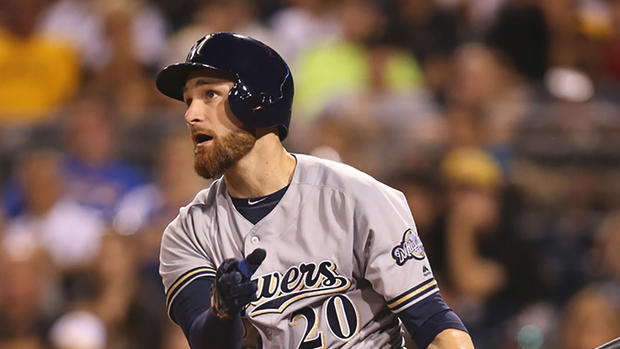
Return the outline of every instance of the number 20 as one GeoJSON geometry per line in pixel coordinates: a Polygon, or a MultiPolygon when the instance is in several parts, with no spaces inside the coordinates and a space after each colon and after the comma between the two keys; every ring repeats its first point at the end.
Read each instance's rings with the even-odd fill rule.
{"type": "MultiPolygon", "coordinates": [[[[327,301],[325,313],[331,333],[342,341],[347,341],[353,337],[359,330],[359,319],[357,311],[351,300],[346,295],[335,295],[327,301]]],[[[314,309],[310,307],[304,307],[292,313],[290,319],[289,326],[293,327],[297,325],[297,321],[302,317],[306,319],[306,328],[301,342],[297,349],[308,349],[325,348],[324,333],[317,331],[318,327],[317,315],[314,309]]]]}

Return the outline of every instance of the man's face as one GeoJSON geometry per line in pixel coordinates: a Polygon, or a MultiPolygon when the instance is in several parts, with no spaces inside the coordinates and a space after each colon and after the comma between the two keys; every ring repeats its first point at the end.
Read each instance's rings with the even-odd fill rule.
{"type": "Polygon", "coordinates": [[[187,107],[185,114],[185,119],[189,127],[194,145],[194,168],[199,175],[206,178],[217,178],[251,150],[257,138],[233,114],[228,103],[228,93],[234,83],[225,77],[206,71],[199,71],[190,75],[185,85],[183,97],[187,107]]]}

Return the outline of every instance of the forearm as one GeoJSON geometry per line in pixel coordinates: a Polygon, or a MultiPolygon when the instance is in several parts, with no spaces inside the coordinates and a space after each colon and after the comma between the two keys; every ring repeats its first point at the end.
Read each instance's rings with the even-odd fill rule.
{"type": "Polygon", "coordinates": [[[188,335],[188,340],[192,349],[203,349],[208,348],[221,349],[228,349],[241,348],[243,331],[240,315],[236,315],[231,319],[221,319],[217,317],[210,307],[209,309],[199,315],[193,322],[188,335]]]}
{"type": "Polygon", "coordinates": [[[454,329],[446,329],[437,335],[435,338],[427,348],[428,349],[473,349],[474,347],[471,339],[468,333],[460,330],[454,329]]]}
{"type": "Polygon", "coordinates": [[[243,306],[256,299],[257,287],[256,282],[249,279],[265,258],[265,250],[257,249],[245,259],[240,262],[234,259],[227,259],[221,264],[216,273],[217,281],[212,277],[199,278],[190,283],[175,296],[171,308],[171,317],[183,330],[192,349],[221,348],[230,349],[241,348],[243,339],[243,326],[240,313],[243,306]]]}

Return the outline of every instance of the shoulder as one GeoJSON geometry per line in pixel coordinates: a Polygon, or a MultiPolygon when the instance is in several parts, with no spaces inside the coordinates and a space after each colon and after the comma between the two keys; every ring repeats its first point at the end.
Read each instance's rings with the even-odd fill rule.
{"type": "Polygon", "coordinates": [[[330,160],[322,159],[313,156],[300,154],[295,154],[298,160],[299,168],[298,184],[305,185],[311,185],[334,189],[354,198],[361,197],[368,198],[376,195],[383,196],[390,196],[399,197],[404,195],[401,192],[379,181],[370,175],[346,164],[330,160]]]}
{"type": "Polygon", "coordinates": [[[192,200],[191,202],[181,208],[181,211],[188,211],[195,207],[213,206],[216,202],[216,198],[222,189],[222,179],[218,178],[211,183],[208,187],[199,191],[192,200]]]}
{"type": "Polygon", "coordinates": [[[221,195],[222,186],[221,179],[217,179],[212,182],[210,186],[198,192],[192,200],[192,201],[179,209],[179,213],[175,219],[170,223],[164,233],[166,235],[177,229],[186,230],[193,225],[192,222],[196,220],[200,216],[208,216],[210,211],[216,208],[217,202],[217,195],[221,195]]]}

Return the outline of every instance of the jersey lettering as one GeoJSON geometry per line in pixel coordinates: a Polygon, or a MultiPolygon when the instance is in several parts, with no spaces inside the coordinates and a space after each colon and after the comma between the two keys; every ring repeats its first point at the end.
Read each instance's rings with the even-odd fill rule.
{"type": "Polygon", "coordinates": [[[313,263],[303,263],[298,266],[290,267],[282,276],[279,272],[275,272],[260,276],[258,279],[258,287],[259,291],[258,300],[252,303],[255,307],[248,313],[252,317],[268,313],[281,313],[291,304],[302,299],[326,294],[343,292],[351,286],[351,281],[345,277],[336,273],[336,265],[331,261],[322,261],[318,266],[313,263]]]}

